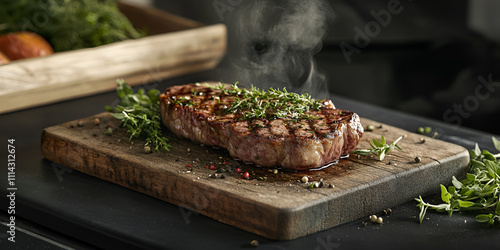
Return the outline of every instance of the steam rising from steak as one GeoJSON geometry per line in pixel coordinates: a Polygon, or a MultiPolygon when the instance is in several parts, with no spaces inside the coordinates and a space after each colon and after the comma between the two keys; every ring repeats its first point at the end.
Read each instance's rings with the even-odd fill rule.
{"type": "Polygon", "coordinates": [[[322,100],[323,105],[317,110],[306,111],[307,118],[273,118],[241,119],[247,111],[225,112],[241,95],[229,95],[223,93],[224,89],[231,89],[230,85],[219,85],[220,88],[214,88],[218,83],[203,83],[169,87],[160,97],[162,122],[167,128],[177,135],[199,143],[226,148],[233,157],[265,167],[272,167],[281,166],[285,168],[296,170],[306,170],[323,166],[336,160],[352,151],[358,144],[363,132],[363,128],[357,114],[347,111],[336,109],[330,100],[322,100]]]}
{"type": "Polygon", "coordinates": [[[334,12],[328,1],[324,0],[254,0],[250,1],[244,1],[233,10],[225,15],[226,24],[228,28],[228,45],[227,62],[231,72],[235,73],[232,78],[244,84],[252,84],[260,88],[281,86],[298,93],[306,92],[316,97],[327,97],[328,91],[326,76],[318,68],[313,56],[322,49],[322,39],[326,36],[328,25],[333,22],[334,12]]]}

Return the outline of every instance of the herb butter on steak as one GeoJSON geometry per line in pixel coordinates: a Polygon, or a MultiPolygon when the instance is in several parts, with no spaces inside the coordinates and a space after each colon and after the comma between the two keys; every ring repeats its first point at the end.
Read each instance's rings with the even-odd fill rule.
{"type": "Polygon", "coordinates": [[[177,135],[202,144],[226,148],[232,156],[246,162],[252,162],[263,167],[274,167],[281,166],[288,169],[299,170],[306,170],[320,167],[335,161],[344,155],[348,155],[357,145],[364,132],[357,113],[336,109],[331,100],[314,100],[308,94],[300,95],[279,90],[261,91],[255,88],[249,89],[239,88],[235,85],[208,82],[197,84],[191,84],[169,87],[160,96],[160,108],[162,122],[170,130],[177,135]]]}

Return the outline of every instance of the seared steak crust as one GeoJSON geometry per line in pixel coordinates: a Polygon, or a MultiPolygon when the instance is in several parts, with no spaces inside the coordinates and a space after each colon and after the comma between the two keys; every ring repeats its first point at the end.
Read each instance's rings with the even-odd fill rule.
{"type": "MultiPolygon", "coordinates": [[[[305,114],[316,118],[298,119],[285,118],[242,120],[242,113],[228,113],[224,111],[234,103],[235,96],[221,95],[222,90],[209,87],[219,85],[216,83],[204,83],[169,87],[160,97],[162,122],[170,130],[179,136],[204,144],[226,148],[234,158],[238,158],[245,162],[251,162],[264,167],[272,167],[281,166],[285,168],[296,170],[306,170],[320,167],[339,159],[343,155],[349,154],[358,144],[363,132],[363,128],[360,122],[358,115],[352,112],[336,109],[331,101],[323,99],[323,106],[318,110],[309,111],[305,114]]],[[[224,87],[229,88],[230,84],[224,87]]]]}

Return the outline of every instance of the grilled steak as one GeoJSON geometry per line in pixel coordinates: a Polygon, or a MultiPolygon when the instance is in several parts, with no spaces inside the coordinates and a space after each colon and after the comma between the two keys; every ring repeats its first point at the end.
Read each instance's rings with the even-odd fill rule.
{"type": "MultiPolygon", "coordinates": [[[[226,148],[232,156],[246,162],[251,162],[264,167],[272,167],[281,166],[288,169],[299,170],[306,170],[320,167],[339,159],[341,156],[349,154],[357,145],[362,135],[363,131],[358,115],[352,112],[336,109],[330,100],[314,100],[317,105],[310,109],[303,109],[299,116],[296,112],[280,113],[280,96],[266,100],[258,100],[244,95],[249,90],[236,88],[232,85],[213,83],[204,83],[169,87],[160,97],[161,105],[161,116],[163,124],[175,134],[203,144],[226,148]],[[262,108],[256,112],[248,102],[254,101],[254,107],[262,108]],[[237,110],[237,106],[244,107],[237,110]]],[[[287,101],[283,107],[294,107],[293,101],[287,101]]]]}

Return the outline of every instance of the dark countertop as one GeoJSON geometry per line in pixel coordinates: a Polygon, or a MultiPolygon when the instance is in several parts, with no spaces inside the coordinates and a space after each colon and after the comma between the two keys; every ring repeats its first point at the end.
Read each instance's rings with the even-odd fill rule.
{"type": "MultiPolygon", "coordinates": [[[[43,249],[94,248],[117,249],[145,248],[200,249],[228,249],[251,248],[249,242],[255,239],[260,242],[258,249],[356,249],[366,248],[404,249],[425,247],[431,249],[440,247],[460,249],[499,246],[498,238],[500,234],[499,227],[477,223],[471,213],[457,213],[450,217],[430,211],[423,225],[418,223],[418,209],[415,201],[411,200],[404,204],[391,208],[393,212],[386,216],[382,225],[372,224],[362,225],[368,218],[361,219],[327,230],[291,241],[273,241],[216,221],[210,218],[122,187],[66,168],[43,159],[40,150],[40,132],[46,127],[104,112],[103,107],[116,99],[114,91],[87,97],[0,115],[0,140],[6,148],[7,139],[15,139],[16,153],[16,218],[17,226],[16,243],[7,242],[7,188],[6,150],[2,151],[3,167],[0,180],[1,186],[0,219],[1,223],[0,242],[2,249],[43,249]]],[[[490,138],[494,135],[461,127],[453,127],[445,123],[376,106],[333,95],[334,102],[339,108],[351,110],[364,117],[408,130],[413,132],[419,126],[429,126],[440,132],[437,138],[472,149],[477,141],[482,148],[495,152],[490,138]]],[[[149,86],[161,89],[169,85],[213,79],[215,73],[211,71],[169,80],[149,86]]],[[[425,197],[428,202],[437,197],[425,197]]]]}

